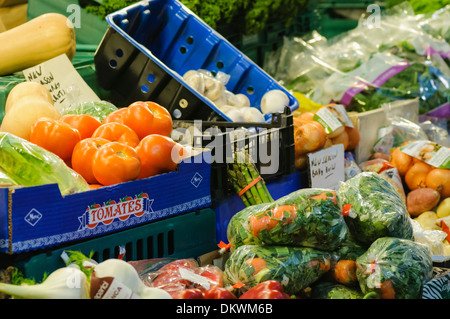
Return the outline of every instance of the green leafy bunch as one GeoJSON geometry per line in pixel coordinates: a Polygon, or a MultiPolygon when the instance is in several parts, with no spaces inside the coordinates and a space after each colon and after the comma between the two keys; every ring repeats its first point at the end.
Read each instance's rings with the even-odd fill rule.
{"type": "Polygon", "coordinates": [[[103,0],[101,4],[96,3],[88,4],[85,8],[85,10],[89,13],[91,13],[103,19],[109,14],[128,6],[135,3],[139,1],[140,0],[103,0]]]}

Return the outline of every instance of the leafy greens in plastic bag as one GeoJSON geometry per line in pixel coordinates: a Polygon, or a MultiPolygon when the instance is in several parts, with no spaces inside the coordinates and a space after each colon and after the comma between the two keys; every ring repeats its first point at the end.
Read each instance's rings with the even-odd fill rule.
{"type": "Polygon", "coordinates": [[[368,245],[380,237],[396,237],[414,240],[412,227],[406,206],[396,188],[385,179],[378,174],[373,172],[363,172],[348,180],[341,184],[337,192],[339,198],[344,211],[344,217],[350,232],[358,242],[368,245]]]}
{"type": "Polygon", "coordinates": [[[433,265],[430,252],[426,246],[411,240],[391,237],[385,237],[375,240],[366,252],[357,259],[357,278],[363,293],[375,292],[381,299],[416,299],[420,297],[421,290],[425,282],[431,279],[433,275],[433,265]]]}
{"type": "Polygon", "coordinates": [[[331,253],[306,247],[278,246],[245,245],[237,248],[230,256],[225,265],[224,274],[224,282],[226,286],[233,286],[238,283],[243,285],[244,290],[255,286],[259,283],[268,280],[275,280],[280,282],[283,286],[285,292],[289,294],[296,294],[317,280],[330,269],[331,259],[331,253]]]}
{"type": "Polygon", "coordinates": [[[307,188],[293,192],[271,203],[249,206],[233,216],[228,225],[227,236],[232,248],[247,244],[258,244],[289,245],[311,247],[326,250],[332,250],[338,247],[343,240],[347,238],[348,229],[339,207],[335,192],[329,189],[307,188]]]}

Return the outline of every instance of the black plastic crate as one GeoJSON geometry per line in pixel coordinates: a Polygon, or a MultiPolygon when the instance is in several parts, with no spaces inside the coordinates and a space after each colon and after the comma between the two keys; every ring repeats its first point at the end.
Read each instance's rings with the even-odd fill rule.
{"type": "Polygon", "coordinates": [[[190,129],[197,124],[201,125],[197,132],[202,131],[201,135],[197,133],[191,138],[193,147],[210,148],[212,157],[211,170],[211,192],[213,200],[218,200],[235,193],[227,177],[227,164],[233,160],[233,152],[237,150],[244,150],[248,151],[263,179],[268,182],[295,172],[295,149],[293,116],[287,107],[284,113],[274,113],[271,123],[248,123],[217,121],[174,121],[174,129],[190,129]],[[236,129],[241,129],[238,134],[236,129]],[[272,148],[275,153],[272,155],[272,148]],[[218,163],[217,158],[221,160],[218,163]]]}

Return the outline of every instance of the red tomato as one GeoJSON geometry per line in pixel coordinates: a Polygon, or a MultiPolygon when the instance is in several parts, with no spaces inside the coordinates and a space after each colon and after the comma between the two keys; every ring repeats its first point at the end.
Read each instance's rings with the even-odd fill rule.
{"type": "Polygon", "coordinates": [[[141,163],[138,155],[133,147],[119,142],[109,142],[100,147],[93,158],[93,173],[97,181],[104,186],[130,181],[136,179],[139,175],[141,168],[141,163]]]}
{"type": "Polygon", "coordinates": [[[64,122],[48,118],[40,118],[34,122],[31,128],[30,137],[30,141],[57,155],[64,160],[70,160],[74,146],[81,140],[79,131],[68,124],[64,122]]]}
{"type": "Polygon", "coordinates": [[[154,117],[153,112],[150,110],[145,102],[135,102],[127,107],[127,111],[126,115],[124,119],[124,123],[136,132],[140,139],[141,139],[148,135],[153,133],[154,117]]]}
{"type": "Polygon", "coordinates": [[[129,127],[124,124],[116,122],[111,122],[109,123],[105,123],[101,125],[96,129],[92,135],[92,137],[101,137],[106,139],[110,141],[117,142],[128,145],[132,147],[136,147],[139,144],[140,140],[137,134],[129,127]]]}
{"type": "Polygon", "coordinates": [[[92,136],[93,132],[102,124],[94,117],[90,115],[86,114],[67,114],[62,116],[59,120],[67,123],[78,130],[80,134],[81,140],[92,136]]]}
{"type": "Polygon", "coordinates": [[[77,172],[90,184],[97,184],[98,182],[93,173],[93,158],[99,148],[111,141],[103,138],[97,137],[98,138],[92,137],[84,139],[77,143],[73,150],[72,157],[72,168],[77,172]]]}
{"type": "Polygon", "coordinates": [[[127,108],[119,108],[119,109],[114,111],[110,113],[103,119],[102,124],[106,123],[115,122],[124,123],[125,116],[126,116],[128,111],[127,108]]]}
{"type": "Polygon", "coordinates": [[[146,136],[142,139],[136,149],[138,155],[141,160],[141,172],[138,178],[144,178],[167,172],[174,171],[177,167],[180,156],[183,150],[183,147],[168,137],[156,134],[146,136]]]}
{"type": "Polygon", "coordinates": [[[158,134],[166,136],[170,136],[173,127],[173,123],[172,118],[170,114],[166,108],[162,106],[157,103],[149,101],[146,101],[147,106],[152,112],[154,117],[150,134],[158,134]]]}

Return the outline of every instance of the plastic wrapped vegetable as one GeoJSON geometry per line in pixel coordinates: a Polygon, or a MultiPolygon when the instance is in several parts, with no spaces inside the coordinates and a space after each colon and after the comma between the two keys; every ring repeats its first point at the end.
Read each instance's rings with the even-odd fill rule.
{"type": "Polygon", "coordinates": [[[236,297],[228,291],[223,288],[223,273],[221,269],[216,266],[209,264],[200,267],[196,260],[191,257],[186,259],[177,259],[173,260],[167,259],[154,259],[131,262],[133,267],[141,269],[139,275],[144,284],[148,286],[161,289],[169,293],[175,299],[235,299],[236,297]]]}
{"type": "Polygon", "coordinates": [[[225,287],[238,285],[244,292],[264,281],[269,280],[275,280],[279,282],[283,285],[284,292],[288,294],[296,294],[317,280],[330,269],[331,257],[329,252],[322,251],[307,247],[279,246],[245,245],[237,248],[230,256],[225,265],[224,272],[224,281],[225,287]]]}
{"type": "Polygon", "coordinates": [[[357,270],[357,275],[360,286],[363,293],[375,292],[379,298],[386,299],[414,299],[420,297],[421,291],[424,283],[431,279],[433,275],[433,264],[431,254],[427,247],[411,240],[391,237],[384,237],[376,240],[369,248],[366,253],[357,258],[358,269],[357,270]]]}
{"type": "Polygon", "coordinates": [[[346,239],[348,232],[347,226],[339,208],[335,192],[327,189],[309,188],[296,191],[271,203],[250,206],[235,214],[230,220],[227,230],[227,236],[232,248],[243,245],[258,244],[289,245],[311,247],[326,250],[332,250],[338,247],[342,241],[346,239]]]}
{"type": "Polygon", "coordinates": [[[0,169],[19,185],[26,186],[35,186],[54,183],[58,184],[62,196],[70,194],[89,190],[90,188],[87,182],[77,173],[66,165],[64,161],[56,155],[37,145],[9,133],[0,132],[0,169]]]}
{"type": "Polygon", "coordinates": [[[88,114],[98,119],[101,123],[105,117],[110,113],[118,109],[115,105],[107,101],[93,101],[91,102],[86,102],[71,106],[62,112],[64,114],[88,114]]]}
{"type": "Polygon", "coordinates": [[[366,248],[365,248],[356,242],[349,236],[341,245],[340,247],[333,252],[334,257],[329,272],[325,275],[331,282],[336,283],[342,284],[346,286],[354,286],[358,284],[356,273],[356,259],[366,251],[366,248]]]}
{"type": "Polygon", "coordinates": [[[349,234],[346,240],[342,242],[340,246],[335,250],[333,252],[337,257],[337,259],[355,260],[367,250],[366,247],[364,247],[355,240],[351,234],[349,234]]]}
{"type": "Polygon", "coordinates": [[[414,240],[413,231],[408,212],[406,206],[398,192],[391,184],[378,174],[373,172],[363,172],[341,184],[337,193],[342,206],[344,217],[350,232],[356,240],[367,246],[380,237],[396,237],[414,240]]]}
{"type": "Polygon", "coordinates": [[[357,287],[350,287],[340,284],[326,281],[322,281],[313,286],[311,290],[311,299],[365,299],[365,297],[361,290],[357,287]]]}
{"type": "Polygon", "coordinates": [[[9,185],[17,185],[17,182],[16,182],[9,176],[2,171],[0,169],[0,184],[8,186],[9,185]]]}

